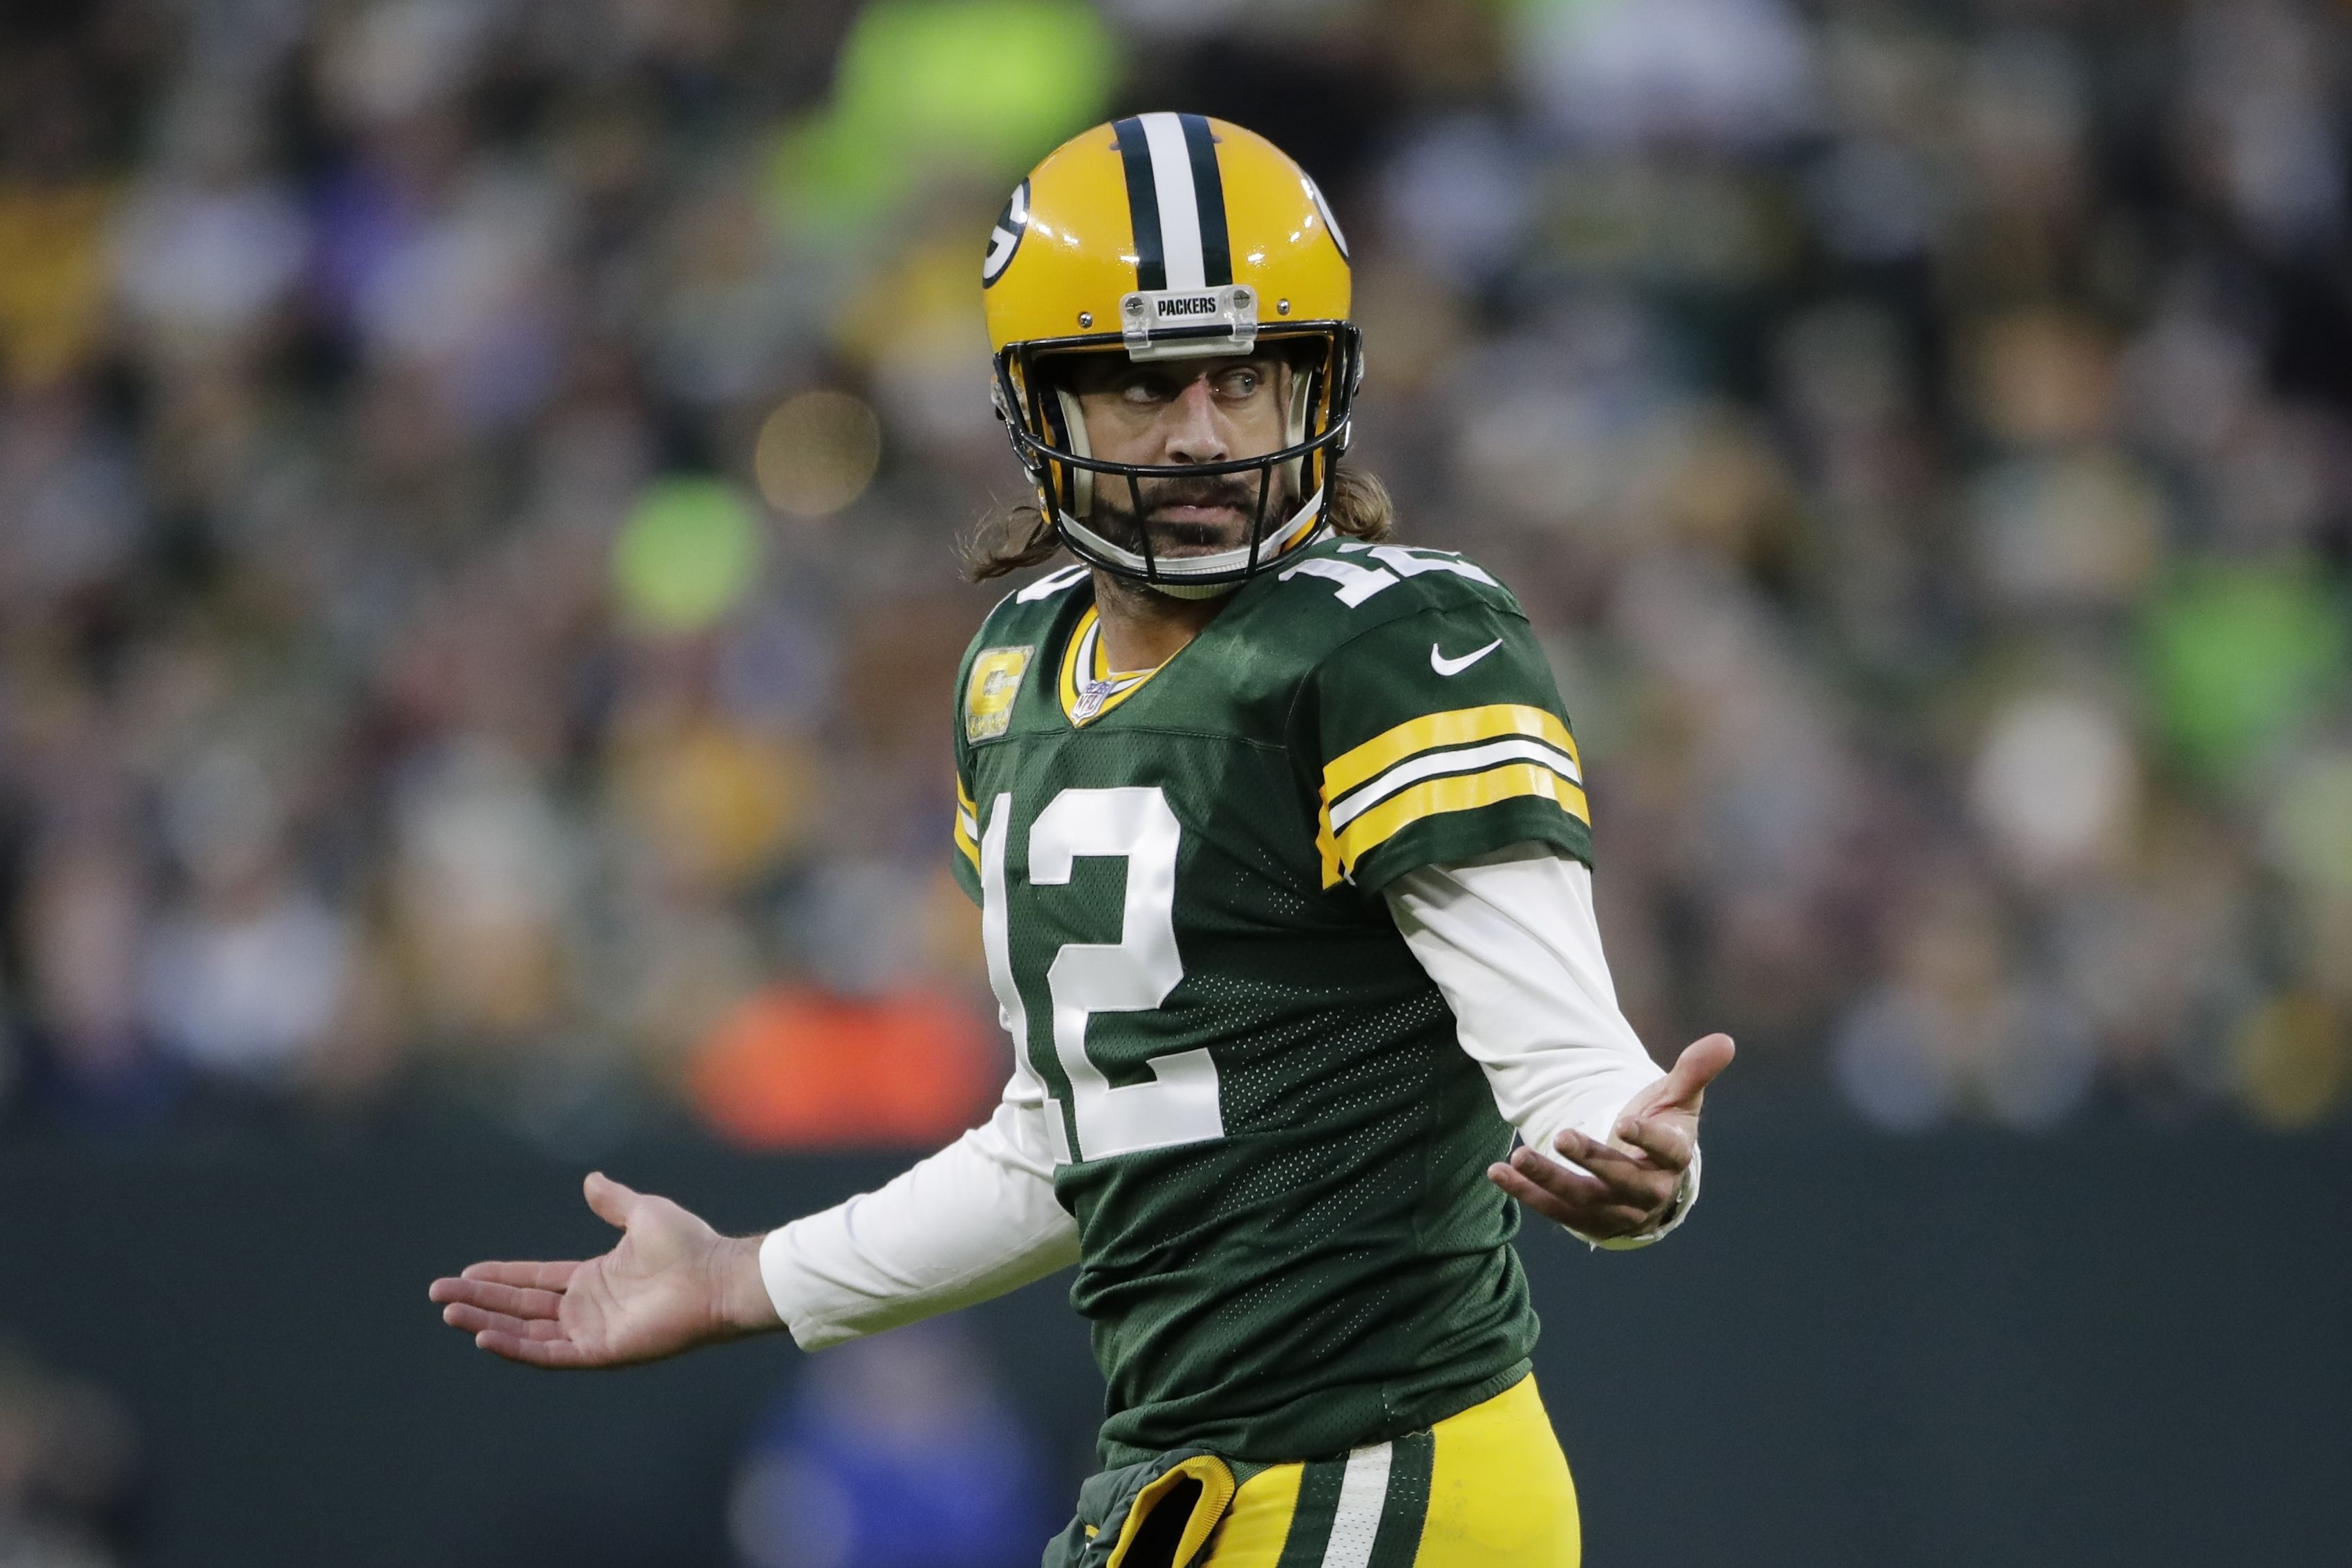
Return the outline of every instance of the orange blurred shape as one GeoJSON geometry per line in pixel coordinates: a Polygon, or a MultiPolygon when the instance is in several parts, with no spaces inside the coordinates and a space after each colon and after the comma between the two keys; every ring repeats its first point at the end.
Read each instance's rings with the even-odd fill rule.
{"type": "Polygon", "coordinates": [[[996,1066],[987,1030],[967,1007],[938,993],[913,991],[876,997],[851,997],[802,986],[774,986],[752,994],[721,1023],[699,1050],[688,1072],[688,1094],[698,1118],[729,1142],[753,1148],[806,1149],[943,1144],[974,1123],[995,1088],[996,1066]]]}

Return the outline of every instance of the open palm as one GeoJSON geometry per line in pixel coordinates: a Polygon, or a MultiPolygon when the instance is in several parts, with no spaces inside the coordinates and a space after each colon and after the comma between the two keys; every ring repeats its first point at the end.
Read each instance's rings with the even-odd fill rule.
{"type": "Polygon", "coordinates": [[[777,1324],[757,1279],[756,1243],[721,1236],[698,1216],[667,1198],[637,1193],[598,1173],[583,1183],[589,1207],[625,1233],[610,1252],[583,1261],[476,1262],[457,1277],[436,1279],[428,1291],[447,1323],[472,1334],[478,1348],[540,1367],[569,1369],[618,1366],[649,1361],[777,1324]]]}
{"type": "Polygon", "coordinates": [[[1621,1112],[1605,1144],[1571,1129],[1559,1131],[1553,1146],[1572,1166],[1525,1146],[1489,1168],[1489,1179],[1529,1208],[1590,1239],[1640,1236],[1660,1224],[1672,1211],[1683,1175],[1696,1158],[1699,1118],[1706,1088],[1734,1058],[1731,1037],[1717,1032],[1685,1047],[1672,1069],[1633,1097],[1621,1112]]]}

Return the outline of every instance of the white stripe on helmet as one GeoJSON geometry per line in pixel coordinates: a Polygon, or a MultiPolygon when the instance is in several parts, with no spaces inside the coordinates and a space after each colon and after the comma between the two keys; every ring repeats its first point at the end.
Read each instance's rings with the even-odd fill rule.
{"type": "Polygon", "coordinates": [[[1139,116],[1150,158],[1159,214],[1167,289],[1200,289],[1206,287],[1198,202],[1191,159],[1179,115],[1172,112],[1152,112],[1139,116]]]}

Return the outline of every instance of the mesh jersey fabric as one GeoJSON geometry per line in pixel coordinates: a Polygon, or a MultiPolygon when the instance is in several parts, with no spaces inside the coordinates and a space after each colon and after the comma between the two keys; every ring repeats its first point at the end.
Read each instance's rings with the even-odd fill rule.
{"type": "Polygon", "coordinates": [[[1483,1174],[1512,1137],[1436,986],[1411,955],[1379,892],[1402,872],[1535,841],[1589,861],[1591,839],[1572,737],[1549,668],[1514,598],[1476,564],[1447,552],[1328,540],[1236,592],[1202,634],[1150,679],[1106,698],[1079,660],[1094,615],[1089,578],[1076,569],[1052,574],[1005,599],[976,635],[958,678],[956,875],[982,908],[997,991],[1021,1067],[1042,1081],[1058,1137],[1054,1190],[1077,1221],[1082,1262],[1072,1292],[1108,1385],[1101,1447],[1114,1465],[1190,1443],[1265,1463],[1329,1454],[1424,1428],[1524,1376],[1538,1325],[1510,1240],[1517,1213],[1483,1174]]]}

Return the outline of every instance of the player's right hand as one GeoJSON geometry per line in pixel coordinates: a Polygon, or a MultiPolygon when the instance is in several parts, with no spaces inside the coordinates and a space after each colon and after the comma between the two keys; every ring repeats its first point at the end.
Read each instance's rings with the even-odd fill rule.
{"type": "Polygon", "coordinates": [[[594,1213],[625,1232],[611,1252],[583,1261],[476,1262],[457,1277],[435,1279],[428,1291],[446,1323],[472,1334],[478,1348],[529,1365],[567,1369],[616,1366],[658,1359],[698,1346],[782,1326],[760,1278],[757,1238],[723,1237],[699,1217],[666,1198],[638,1193],[597,1173],[584,1182],[585,1199],[594,1213]]]}

